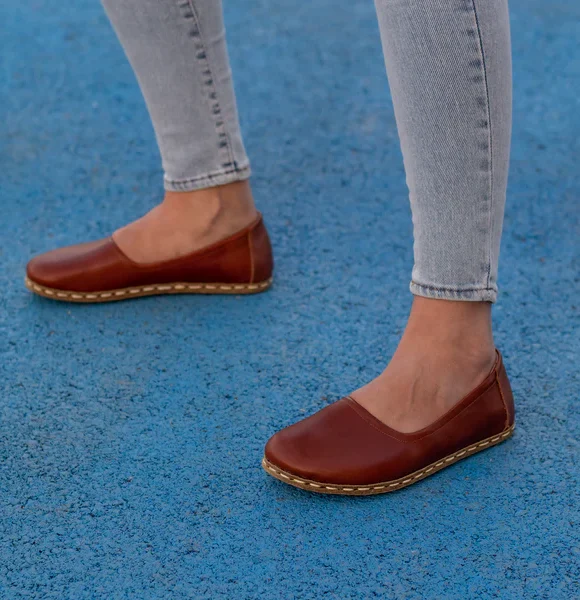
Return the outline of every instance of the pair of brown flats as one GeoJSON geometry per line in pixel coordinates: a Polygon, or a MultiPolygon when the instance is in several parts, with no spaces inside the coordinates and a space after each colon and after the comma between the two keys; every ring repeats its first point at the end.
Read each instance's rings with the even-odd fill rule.
{"type": "MultiPolygon", "coordinates": [[[[346,397],[311,416],[275,434],[267,443],[262,465],[266,472],[282,482],[313,492],[349,495],[369,495],[395,491],[419,481],[456,462],[505,441],[514,431],[514,410],[513,397],[501,356],[498,351],[495,366],[482,383],[433,424],[417,432],[404,434],[388,427],[369,413],[351,397],[346,397]]],[[[106,302],[159,294],[251,294],[267,290],[272,282],[273,261],[270,242],[262,217],[258,217],[251,225],[231,237],[178,259],[152,264],[137,264],[123,254],[112,238],[63,248],[43,254],[31,260],[27,268],[26,285],[31,291],[51,299],[74,302],[106,302]]]]}

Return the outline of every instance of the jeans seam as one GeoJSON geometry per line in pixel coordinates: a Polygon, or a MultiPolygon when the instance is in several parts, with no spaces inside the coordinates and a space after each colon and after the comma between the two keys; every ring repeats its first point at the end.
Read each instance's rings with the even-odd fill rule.
{"type": "Polygon", "coordinates": [[[223,167],[234,167],[233,172],[239,168],[233,155],[233,152],[225,121],[222,114],[217,91],[212,70],[202,32],[200,19],[196,11],[193,0],[187,0],[179,3],[182,8],[190,7],[191,15],[185,14],[183,17],[193,19],[194,23],[194,28],[190,30],[189,35],[195,40],[195,57],[201,63],[203,79],[202,84],[209,89],[210,110],[214,116],[214,123],[218,138],[218,152],[224,147],[227,154],[228,163],[222,163],[223,167]]]}
{"type": "Polygon", "coordinates": [[[456,292],[454,293],[466,292],[487,291],[496,292],[497,290],[491,287],[475,287],[465,288],[445,287],[441,287],[429,285],[422,284],[415,281],[416,280],[411,280],[412,284],[422,288],[436,291],[447,292],[456,292]]]}
{"type": "Polygon", "coordinates": [[[488,132],[489,156],[489,219],[488,223],[489,241],[487,273],[487,287],[489,288],[491,281],[492,247],[493,233],[493,206],[494,202],[493,169],[493,146],[492,131],[491,114],[488,79],[487,72],[485,55],[481,30],[476,5],[476,0],[471,0],[478,37],[484,78],[484,82],[486,97],[487,121],[488,132]]]}
{"type": "Polygon", "coordinates": [[[209,173],[192,178],[182,179],[171,179],[165,178],[165,182],[172,184],[181,184],[194,183],[206,179],[215,179],[220,177],[224,175],[228,175],[232,174],[237,173],[241,174],[249,170],[249,164],[240,166],[236,164],[236,167],[232,169],[226,169],[215,172],[209,173]]]}

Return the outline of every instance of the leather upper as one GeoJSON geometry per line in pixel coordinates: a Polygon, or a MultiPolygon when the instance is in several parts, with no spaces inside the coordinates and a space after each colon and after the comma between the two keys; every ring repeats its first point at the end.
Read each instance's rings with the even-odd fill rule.
{"type": "Polygon", "coordinates": [[[514,407],[511,389],[500,354],[498,351],[495,367],[482,383],[435,423],[417,432],[405,434],[386,426],[350,397],[344,398],[309,417],[275,434],[266,445],[265,456],[268,461],[284,471],[309,480],[333,484],[364,485],[394,480],[403,477],[486,438],[501,433],[514,423],[514,407]]]}
{"type": "Polygon", "coordinates": [[[27,266],[27,277],[35,283],[51,288],[69,291],[87,292],[111,290],[133,286],[182,282],[207,283],[253,283],[267,280],[272,275],[273,261],[270,240],[260,214],[255,221],[243,230],[221,241],[182,257],[157,263],[141,264],[133,262],[119,249],[112,238],[61,248],[42,254],[32,259],[27,266]]]}

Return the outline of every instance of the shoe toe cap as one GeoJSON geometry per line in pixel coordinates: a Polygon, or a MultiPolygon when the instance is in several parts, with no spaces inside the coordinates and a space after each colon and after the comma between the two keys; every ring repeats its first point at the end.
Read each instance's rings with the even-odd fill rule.
{"type": "Polygon", "coordinates": [[[105,240],[101,240],[57,249],[33,257],[28,263],[26,269],[26,276],[32,282],[46,287],[64,290],[82,290],[86,277],[92,266],[97,252],[103,247],[105,240]]]}
{"type": "Polygon", "coordinates": [[[385,449],[382,435],[357,415],[350,405],[350,400],[344,399],[325,408],[313,415],[276,433],[266,444],[265,457],[268,463],[286,473],[316,482],[340,484],[364,484],[370,481],[381,481],[381,469],[384,457],[381,451],[385,449]]]}

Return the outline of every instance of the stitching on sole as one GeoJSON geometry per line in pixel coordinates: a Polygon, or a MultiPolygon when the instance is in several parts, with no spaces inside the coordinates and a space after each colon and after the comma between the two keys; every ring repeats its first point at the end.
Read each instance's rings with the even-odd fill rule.
{"type": "Polygon", "coordinates": [[[68,292],[42,286],[25,277],[25,284],[28,289],[42,296],[77,301],[94,301],[99,302],[108,299],[121,299],[127,295],[136,297],[164,293],[188,293],[192,291],[212,293],[228,292],[255,293],[265,290],[272,284],[273,278],[259,283],[245,284],[193,284],[181,283],[162,285],[152,285],[100,292],[68,292]]]}
{"type": "Polygon", "coordinates": [[[276,478],[288,482],[292,482],[302,489],[311,489],[311,491],[324,490],[337,493],[351,493],[363,495],[369,495],[383,490],[388,492],[400,487],[405,487],[429,475],[432,471],[444,468],[459,460],[464,456],[479,452],[481,448],[496,444],[504,440],[512,434],[515,428],[515,424],[503,432],[468,448],[463,449],[446,457],[439,462],[431,464],[419,471],[411,474],[392,482],[384,482],[374,485],[353,486],[327,485],[321,482],[315,482],[297,478],[292,475],[278,469],[264,457],[262,467],[276,478]]]}

